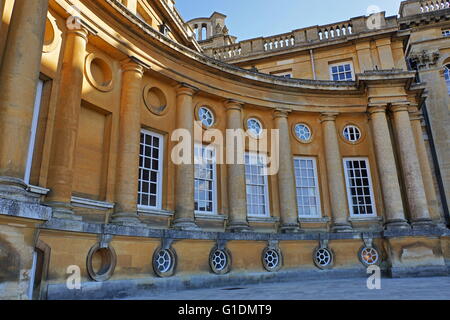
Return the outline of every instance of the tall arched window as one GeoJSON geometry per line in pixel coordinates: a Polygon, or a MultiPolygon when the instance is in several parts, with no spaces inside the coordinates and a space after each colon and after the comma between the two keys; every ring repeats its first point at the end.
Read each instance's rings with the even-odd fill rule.
{"type": "Polygon", "coordinates": [[[448,90],[449,96],[450,94],[450,64],[449,64],[445,66],[444,67],[444,75],[448,90]]]}

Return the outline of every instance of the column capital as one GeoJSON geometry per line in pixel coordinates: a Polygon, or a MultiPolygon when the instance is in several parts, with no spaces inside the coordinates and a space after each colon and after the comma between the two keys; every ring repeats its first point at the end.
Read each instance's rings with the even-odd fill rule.
{"type": "Polygon", "coordinates": [[[336,121],[336,119],[339,114],[340,113],[334,112],[323,112],[325,113],[321,113],[320,117],[320,121],[321,123],[329,121],[336,121]]]}
{"type": "Polygon", "coordinates": [[[390,107],[390,109],[393,113],[402,112],[409,112],[409,108],[410,104],[409,102],[400,102],[396,103],[392,103],[390,107]]]}
{"type": "Polygon", "coordinates": [[[419,110],[418,105],[411,105],[409,109],[410,120],[413,121],[422,121],[424,118],[421,110],[419,110]]]}
{"type": "Polygon", "coordinates": [[[240,111],[242,111],[244,107],[244,103],[236,100],[230,99],[229,99],[224,102],[224,105],[227,111],[235,110],[240,111]]]}
{"type": "Polygon", "coordinates": [[[84,20],[81,17],[72,15],[66,19],[66,25],[68,34],[69,33],[76,33],[81,36],[87,41],[87,36],[88,38],[89,34],[96,35],[98,34],[98,32],[84,20]]]}
{"type": "Polygon", "coordinates": [[[388,106],[386,102],[386,104],[380,103],[381,104],[372,103],[368,105],[367,113],[368,112],[370,120],[374,115],[381,114],[386,114],[386,113],[388,106]]]}
{"type": "Polygon", "coordinates": [[[291,110],[283,108],[278,108],[274,110],[273,115],[273,119],[282,118],[286,118],[287,120],[289,113],[293,112],[291,110]]]}
{"type": "Polygon", "coordinates": [[[186,83],[178,83],[176,87],[176,92],[177,96],[184,95],[192,96],[196,94],[199,90],[199,89],[186,83]]]}
{"type": "Polygon", "coordinates": [[[141,74],[139,75],[143,75],[145,71],[151,69],[151,67],[140,60],[134,57],[129,57],[119,62],[121,63],[121,67],[123,72],[135,72],[141,74]]]}

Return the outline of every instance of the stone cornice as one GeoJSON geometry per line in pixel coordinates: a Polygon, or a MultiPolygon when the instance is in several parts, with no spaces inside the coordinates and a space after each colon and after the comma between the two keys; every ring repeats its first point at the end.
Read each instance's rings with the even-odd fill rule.
{"type": "MultiPolygon", "coordinates": [[[[331,81],[295,79],[286,79],[241,68],[206,56],[180,44],[166,37],[152,28],[136,16],[129,12],[118,6],[114,0],[97,0],[94,5],[104,8],[112,7],[117,13],[112,12],[111,9],[107,10],[102,9],[102,11],[113,16],[118,13],[130,23],[140,30],[138,37],[142,38],[146,35],[152,41],[166,51],[171,50],[175,51],[187,58],[192,59],[206,67],[212,68],[212,72],[223,72],[230,77],[239,77],[258,83],[261,87],[270,86],[279,86],[288,89],[322,90],[355,92],[357,89],[354,81],[337,82],[331,81]]],[[[134,32],[132,28],[128,28],[129,31],[134,32]]]]}

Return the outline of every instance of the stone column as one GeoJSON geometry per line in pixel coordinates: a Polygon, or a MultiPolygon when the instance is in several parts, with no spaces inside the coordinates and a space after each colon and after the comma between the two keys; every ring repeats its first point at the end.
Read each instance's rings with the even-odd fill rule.
{"type": "Polygon", "coordinates": [[[428,154],[425,143],[423,135],[422,124],[423,117],[421,112],[415,106],[410,108],[410,116],[411,124],[416,144],[420,167],[422,175],[429,212],[432,219],[436,224],[442,224],[441,217],[439,213],[437,197],[434,183],[433,179],[433,175],[429,161],[428,154]]]}
{"type": "Polygon", "coordinates": [[[0,184],[13,185],[22,189],[26,187],[23,181],[24,177],[28,152],[32,119],[41,64],[41,59],[48,6],[48,0],[16,0],[14,4],[8,36],[3,57],[2,67],[0,71],[0,184]]]}
{"type": "Polygon", "coordinates": [[[194,115],[193,96],[198,90],[186,84],[181,84],[177,89],[177,112],[176,121],[177,125],[176,129],[184,129],[191,136],[186,138],[190,147],[190,163],[185,163],[176,165],[175,195],[176,209],[173,224],[173,228],[185,230],[194,230],[198,228],[195,222],[194,210],[195,212],[194,192],[194,115]]]}
{"type": "Polygon", "coordinates": [[[375,148],[375,152],[377,161],[385,211],[386,229],[401,228],[410,228],[406,220],[403,205],[394,152],[386,115],[386,105],[370,106],[368,110],[370,115],[370,119],[375,148]]]}
{"type": "Polygon", "coordinates": [[[426,94],[427,98],[426,103],[430,125],[433,135],[433,140],[436,147],[436,152],[447,202],[450,204],[450,115],[448,107],[450,104],[450,100],[443,72],[443,68],[439,61],[441,53],[437,50],[433,51],[428,51],[418,50],[410,54],[410,58],[416,63],[419,73],[421,82],[427,83],[426,94]]]}
{"type": "Polygon", "coordinates": [[[278,185],[279,192],[281,224],[279,229],[283,232],[299,232],[298,213],[296,195],[295,176],[293,162],[293,157],[291,147],[290,133],[288,121],[288,112],[284,110],[276,110],[274,113],[274,120],[275,128],[279,130],[279,151],[280,149],[279,158],[278,185]]]}
{"type": "Polygon", "coordinates": [[[139,166],[140,145],[141,115],[140,104],[142,92],[142,80],[144,72],[144,67],[138,62],[133,59],[127,59],[122,64],[122,80],[119,131],[119,141],[117,163],[117,175],[115,195],[116,208],[111,220],[115,223],[132,224],[140,224],[137,213],[137,201],[139,166]]]}
{"type": "Polygon", "coordinates": [[[391,107],[393,114],[399,149],[407,195],[413,228],[429,225],[431,221],[427,203],[417,151],[408,111],[408,103],[403,104],[396,104],[391,107]]]}
{"type": "Polygon", "coordinates": [[[346,186],[344,176],[343,161],[340,152],[336,125],[335,121],[338,114],[336,113],[323,113],[320,118],[323,130],[328,182],[333,221],[332,226],[332,231],[337,232],[343,232],[352,231],[352,227],[348,221],[349,211],[347,203],[346,186]]]}
{"type": "MultiPolygon", "coordinates": [[[[229,208],[228,225],[227,230],[233,232],[246,232],[250,230],[247,218],[247,208],[245,170],[245,159],[244,161],[245,150],[238,150],[234,140],[234,139],[232,141],[227,133],[226,149],[227,173],[229,208]],[[236,154],[236,155],[231,163],[229,158],[232,154],[236,154]]],[[[235,101],[230,100],[225,103],[226,110],[227,124],[226,128],[230,130],[235,130],[236,133],[240,132],[244,140],[244,149],[245,147],[245,142],[243,125],[242,112],[243,104],[235,101]]]]}
{"type": "Polygon", "coordinates": [[[72,194],[75,152],[79,123],[79,117],[81,102],[81,97],[86,54],[86,48],[88,40],[88,29],[80,23],[72,24],[68,30],[64,49],[63,62],[60,77],[60,87],[55,115],[52,146],[50,159],[47,185],[51,190],[47,198],[47,203],[54,208],[53,212],[55,217],[70,219],[82,219],[72,214],[71,200],[72,194]]]}

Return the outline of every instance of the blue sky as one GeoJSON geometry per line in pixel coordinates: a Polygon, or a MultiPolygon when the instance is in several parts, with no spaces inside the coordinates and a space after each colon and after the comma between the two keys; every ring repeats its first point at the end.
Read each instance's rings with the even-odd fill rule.
{"type": "Polygon", "coordinates": [[[227,25],[230,30],[230,34],[236,36],[241,40],[284,33],[300,28],[316,25],[322,25],[345,20],[366,14],[369,6],[377,5],[382,11],[386,11],[386,16],[398,15],[400,0],[277,0],[176,0],[176,7],[186,21],[199,17],[209,17],[215,10],[228,16],[227,25]]]}

